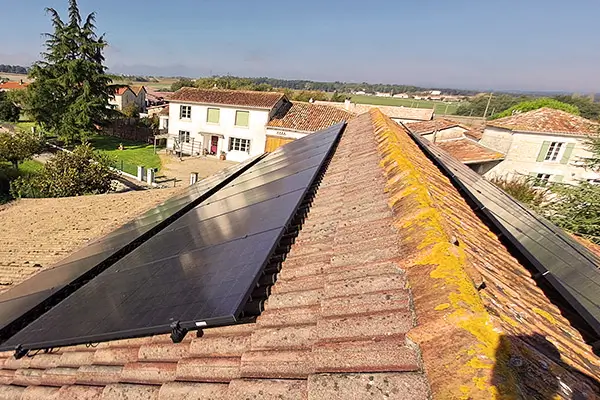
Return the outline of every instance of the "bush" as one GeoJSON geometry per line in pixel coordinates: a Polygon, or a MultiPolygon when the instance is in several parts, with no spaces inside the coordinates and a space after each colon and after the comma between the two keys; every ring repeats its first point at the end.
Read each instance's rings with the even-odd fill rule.
{"type": "Polygon", "coordinates": [[[28,177],[20,177],[11,183],[11,195],[16,198],[27,197],[64,197],[105,193],[112,189],[112,181],[115,177],[115,173],[110,168],[113,163],[107,155],[95,152],[91,146],[85,144],[76,147],[72,153],[64,152],[58,153],[51,159],[47,163],[39,174],[28,177]]]}
{"type": "Polygon", "coordinates": [[[502,176],[497,176],[490,179],[491,182],[506,192],[517,200],[527,205],[534,207],[538,207],[544,200],[547,194],[547,190],[534,187],[536,182],[535,178],[523,176],[516,176],[512,177],[502,176]]]}
{"type": "Polygon", "coordinates": [[[579,109],[575,106],[570,104],[564,103],[554,99],[548,98],[539,98],[539,99],[528,101],[522,102],[500,113],[498,113],[492,116],[491,119],[495,119],[510,116],[517,112],[526,112],[534,110],[545,107],[561,110],[578,116],[580,115],[579,109]]]}
{"type": "Polygon", "coordinates": [[[0,121],[14,122],[18,122],[20,117],[20,108],[15,104],[10,96],[5,92],[0,92],[0,121]]]}

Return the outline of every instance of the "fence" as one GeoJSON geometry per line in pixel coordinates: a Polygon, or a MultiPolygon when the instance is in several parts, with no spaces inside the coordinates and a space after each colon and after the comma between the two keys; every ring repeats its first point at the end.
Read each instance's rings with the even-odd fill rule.
{"type": "Polygon", "coordinates": [[[122,119],[118,119],[113,121],[110,126],[103,129],[103,133],[109,136],[113,136],[134,141],[151,142],[156,132],[152,128],[140,124],[140,120],[136,118],[124,118],[122,119]]]}

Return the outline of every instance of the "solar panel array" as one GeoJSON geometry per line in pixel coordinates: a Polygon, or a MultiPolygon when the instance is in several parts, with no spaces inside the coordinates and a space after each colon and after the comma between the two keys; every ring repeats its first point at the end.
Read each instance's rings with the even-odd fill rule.
{"type": "Polygon", "coordinates": [[[226,169],[186,189],[181,193],[84,248],[74,253],[50,269],[43,271],[10,290],[0,295],[0,341],[4,341],[19,329],[33,320],[77,289],[81,285],[115,261],[123,256],[156,232],[166,226],[182,214],[259,161],[259,156],[245,162],[226,169]]]}
{"type": "MultiPolygon", "coordinates": [[[[13,349],[19,345],[26,350],[48,348],[172,332],[174,324],[185,330],[235,323],[239,321],[254,289],[275,250],[326,164],[343,129],[343,123],[290,143],[260,160],[170,224],[144,242],[2,344],[1,349],[13,349]]],[[[132,231],[153,224],[150,216],[142,223],[129,224],[132,231]]],[[[116,232],[106,239],[117,238],[123,235],[116,232]]]]}
{"type": "Polygon", "coordinates": [[[491,183],[444,151],[417,135],[411,134],[414,139],[473,201],[490,220],[511,242],[515,247],[540,273],[536,276],[547,280],[587,323],[593,331],[596,341],[600,340],[600,260],[586,248],[549,222],[538,216],[491,183]]]}

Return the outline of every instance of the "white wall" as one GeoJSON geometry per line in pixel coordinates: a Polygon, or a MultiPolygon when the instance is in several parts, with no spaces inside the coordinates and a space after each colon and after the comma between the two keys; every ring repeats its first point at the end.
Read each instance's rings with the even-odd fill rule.
{"type": "MultiPolygon", "coordinates": [[[[173,135],[178,135],[180,130],[190,132],[190,136],[196,144],[203,141],[202,134],[219,134],[225,136],[219,140],[219,153],[223,148],[227,155],[227,160],[242,161],[250,157],[264,153],[266,138],[266,125],[269,120],[270,110],[262,109],[237,108],[233,107],[190,104],[175,102],[170,102],[169,113],[169,121],[168,134],[173,135]],[[245,139],[251,139],[250,153],[235,151],[228,151],[230,137],[245,139]],[[249,117],[249,128],[235,127],[235,115],[237,110],[250,112],[249,117]],[[219,124],[207,123],[207,108],[220,108],[219,124]],[[192,105],[192,114],[189,120],[180,120],[180,105],[192,105]]],[[[172,147],[172,138],[167,145],[172,147]]]]}
{"type": "MultiPolygon", "coordinates": [[[[580,166],[580,158],[592,156],[585,146],[584,138],[564,135],[555,135],[520,133],[512,133],[512,142],[504,160],[485,174],[486,177],[499,176],[518,174],[528,175],[532,173],[552,174],[551,181],[555,181],[557,176],[562,176],[562,183],[575,183],[579,180],[583,180],[600,178],[599,174],[580,166]],[[544,141],[565,143],[556,161],[548,161],[536,162],[544,141]],[[560,163],[565,148],[568,143],[574,143],[575,147],[567,164],[560,163]]],[[[496,144],[500,147],[505,146],[505,140],[498,137],[497,132],[492,132],[492,136],[485,143],[482,137],[481,143],[491,148],[490,144],[496,144]]],[[[484,133],[485,139],[488,129],[484,133]]]]}
{"type": "Polygon", "coordinates": [[[486,127],[483,133],[481,138],[480,143],[485,146],[492,149],[504,154],[507,154],[511,146],[513,138],[513,134],[512,131],[490,127],[486,127]]]}
{"type": "MultiPolygon", "coordinates": [[[[437,131],[435,134],[435,138],[436,142],[446,140],[462,138],[464,137],[464,133],[468,130],[460,127],[453,127],[437,131]]],[[[422,137],[430,141],[434,141],[433,140],[434,133],[430,134],[422,135],[422,137]]]]}

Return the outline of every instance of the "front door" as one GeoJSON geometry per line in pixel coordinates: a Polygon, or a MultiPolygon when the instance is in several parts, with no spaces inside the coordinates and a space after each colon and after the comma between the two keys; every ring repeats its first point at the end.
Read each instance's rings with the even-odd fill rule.
{"type": "Polygon", "coordinates": [[[218,136],[212,136],[211,139],[210,154],[215,155],[216,155],[218,146],[218,136]]]}

